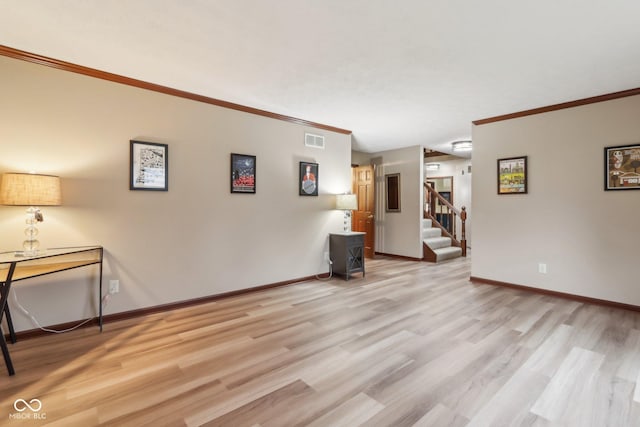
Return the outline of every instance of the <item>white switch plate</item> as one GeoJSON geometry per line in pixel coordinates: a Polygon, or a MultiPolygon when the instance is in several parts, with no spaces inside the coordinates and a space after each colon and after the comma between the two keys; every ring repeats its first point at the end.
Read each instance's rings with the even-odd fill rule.
{"type": "Polygon", "coordinates": [[[539,267],[538,269],[539,273],[544,274],[548,273],[547,272],[547,264],[545,263],[539,263],[539,267]]]}
{"type": "Polygon", "coordinates": [[[109,294],[115,294],[119,292],[119,280],[110,280],[109,285],[109,294]]]}

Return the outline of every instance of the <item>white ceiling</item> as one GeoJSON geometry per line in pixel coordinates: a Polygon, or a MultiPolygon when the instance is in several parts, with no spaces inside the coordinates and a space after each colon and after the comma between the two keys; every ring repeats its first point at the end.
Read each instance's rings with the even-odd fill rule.
{"type": "Polygon", "coordinates": [[[224,100],[353,131],[354,149],[371,152],[419,144],[448,153],[451,141],[471,138],[471,121],[533,108],[640,87],[640,0],[541,0],[528,2],[515,0],[190,0],[0,0],[0,44],[106,71],[224,100]]]}

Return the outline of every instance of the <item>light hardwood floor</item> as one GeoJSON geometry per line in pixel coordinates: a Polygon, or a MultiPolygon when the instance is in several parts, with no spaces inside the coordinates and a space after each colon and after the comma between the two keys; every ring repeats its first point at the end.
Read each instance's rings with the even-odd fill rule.
{"type": "Polygon", "coordinates": [[[640,313],[586,304],[504,288],[469,283],[470,262],[462,258],[438,265],[385,259],[368,261],[366,279],[315,281],[230,298],[213,303],[105,325],[102,335],[94,328],[28,340],[10,346],[17,374],[13,377],[0,374],[0,425],[117,426],[167,425],[252,426],[540,426],[640,426],[640,313]],[[9,419],[15,399],[40,399],[45,421],[9,419]]]}

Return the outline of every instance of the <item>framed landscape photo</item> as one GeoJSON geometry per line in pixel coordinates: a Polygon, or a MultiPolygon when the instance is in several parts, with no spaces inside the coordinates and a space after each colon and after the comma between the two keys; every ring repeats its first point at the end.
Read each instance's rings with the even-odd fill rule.
{"type": "Polygon", "coordinates": [[[256,194],[256,156],[250,155],[231,153],[230,168],[230,189],[231,193],[237,193],[256,194]]]}
{"type": "Polygon", "coordinates": [[[300,162],[299,167],[299,182],[298,180],[299,195],[306,196],[318,196],[318,181],[319,165],[316,163],[300,162]]]}
{"type": "Polygon", "coordinates": [[[521,157],[516,157],[500,159],[497,160],[497,176],[498,194],[527,194],[528,190],[527,182],[528,180],[527,156],[519,156],[521,157]]]}
{"type": "Polygon", "coordinates": [[[605,190],[636,190],[640,189],[640,144],[629,145],[609,147],[605,147],[605,190]]]}
{"type": "Polygon", "coordinates": [[[131,140],[130,145],[130,190],[145,190],[168,191],[168,145],[155,143],[131,140]]]}

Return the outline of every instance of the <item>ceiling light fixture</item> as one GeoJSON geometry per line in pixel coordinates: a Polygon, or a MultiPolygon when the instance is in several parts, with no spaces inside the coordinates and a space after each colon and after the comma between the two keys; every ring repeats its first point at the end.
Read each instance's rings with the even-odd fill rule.
{"type": "Polygon", "coordinates": [[[463,141],[458,141],[452,142],[452,148],[454,152],[465,152],[472,151],[472,141],[470,140],[461,140],[463,141]]]}

